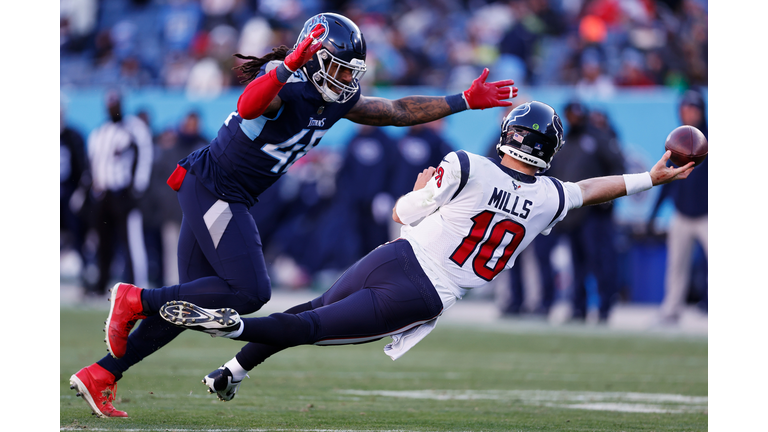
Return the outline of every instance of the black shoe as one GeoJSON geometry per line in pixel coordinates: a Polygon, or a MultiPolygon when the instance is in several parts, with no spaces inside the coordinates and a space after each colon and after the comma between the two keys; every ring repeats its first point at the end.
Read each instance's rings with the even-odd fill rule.
{"type": "Polygon", "coordinates": [[[231,373],[229,369],[223,366],[205,376],[202,381],[208,388],[208,392],[212,394],[216,393],[218,398],[223,401],[228,401],[234,398],[237,391],[242,381],[234,381],[231,373]]]}

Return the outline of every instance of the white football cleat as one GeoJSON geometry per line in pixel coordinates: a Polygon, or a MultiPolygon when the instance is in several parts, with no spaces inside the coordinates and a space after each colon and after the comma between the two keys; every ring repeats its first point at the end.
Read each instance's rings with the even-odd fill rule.
{"type": "Polygon", "coordinates": [[[171,301],[162,306],[160,310],[160,314],[163,319],[175,325],[193,330],[204,332],[214,337],[225,337],[239,329],[241,322],[239,314],[231,308],[205,309],[188,302],[178,301],[171,301]]]}

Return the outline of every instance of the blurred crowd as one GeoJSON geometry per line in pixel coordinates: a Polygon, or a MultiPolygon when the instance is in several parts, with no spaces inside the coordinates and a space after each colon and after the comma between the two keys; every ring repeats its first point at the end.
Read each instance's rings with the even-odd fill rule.
{"type": "Polygon", "coordinates": [[[292,47],[306,18],[323,11],[341,12],[359,24],[368,44],[368,73],[362,78],[367,86],[430,86],[440,88],[463,87],[477,76],[478,68],[491,67],[491,79],[514,78],[518,85],[570,85],[592,94],[607,94],[615,88],[658,85],[682,88],[707,85],[708,22],[706,0],[398,0],[391,1],[349,0],[61,0],[60,41],[61,87],[113,85],[129,88],[152,86],[184,90],[194,95],[214,96],[241,83],[232,68],[240,63],[233,53],[261,56],[282,44],[292,47]]]}

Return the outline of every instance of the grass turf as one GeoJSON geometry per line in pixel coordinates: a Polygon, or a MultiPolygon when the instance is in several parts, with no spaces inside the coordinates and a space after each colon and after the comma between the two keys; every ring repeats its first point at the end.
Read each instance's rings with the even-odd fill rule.
{"type": "Polygon", "coordinates": [[[69,389],[69,376],[107,354],[101,325],[106,317],[105,311],[62,309],[60,316],[60,429],[182,431],[296,430],[533,431],[707,431],[707,338],[668,338],[606,332],[542,330],[527,333],[516,331],[513,323],[495,327],[441,325],[401,359],[394,362],[381,351],[388,339],[364,345],[333,347],[300,346],[280,353],[249,373],[234,400],[225,403],[208,394],[200,378],[231,358],[243,343],[186,331],[170,344],[128,371],[118,385],[116,407],[129,413],[128,419],[100,419],[92,416],[89,407],[69,389]]]}

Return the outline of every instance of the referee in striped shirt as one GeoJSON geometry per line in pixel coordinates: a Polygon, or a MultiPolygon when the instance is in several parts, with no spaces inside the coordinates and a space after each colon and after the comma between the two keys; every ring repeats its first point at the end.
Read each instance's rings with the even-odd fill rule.
{"type": "Polygon", "coordinates": [[[148,265],[143,230],[142,214],[137,203],[148,187],[151,173],[153,148],[151,131],[146,123],[136,116],[123,116],[121,95],[115,91],[108,91],[106,101],[109,120],[89,134],[87,147],[92,173],[92,192],[94,199],[96,232],[99,240],[98,253],[98,282],[86,287],[86,295],[102,295],[106,293],[111,277],[110,269],[117,250],[122,247],[125,257],[125,274],[132,279],[132,283],[142,286],[148,286],[148,265]]]}

